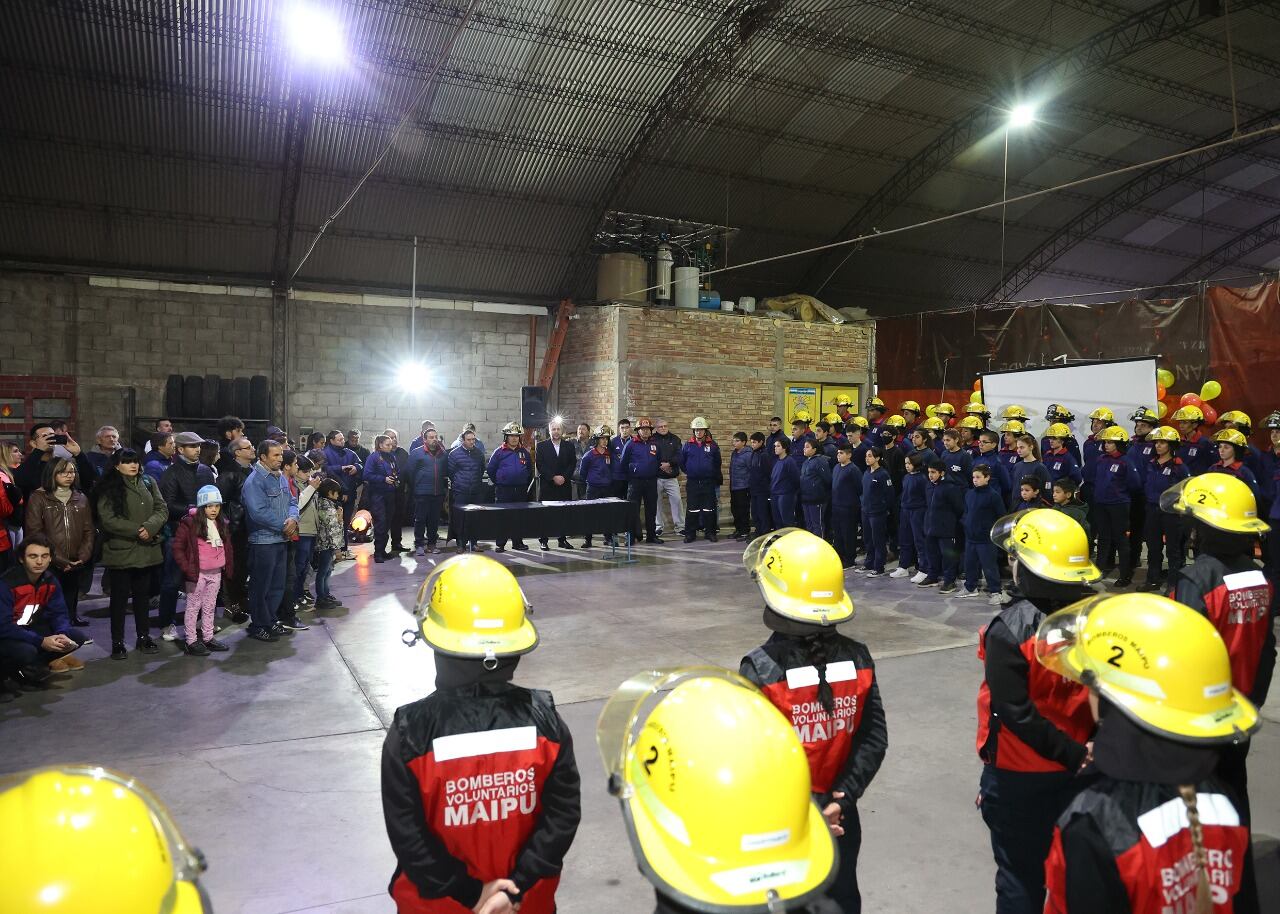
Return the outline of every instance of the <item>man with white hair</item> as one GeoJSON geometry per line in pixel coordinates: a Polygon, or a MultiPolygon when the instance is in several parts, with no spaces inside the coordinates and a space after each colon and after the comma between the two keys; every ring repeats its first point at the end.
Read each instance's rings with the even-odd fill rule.
{"type": "Polygon", "coordinates": [[[657,481],[658,495],[658,519],[656,531],[660,536],[664,529],[662,518],[662,505],[666,503],[670,520],[671,530],[682,535],[684,515],[678,478],[680,474],[679,457],[683,444],[681,437],[671,432],[667,420],[659,417],[656,422],[656,429],[653,439],[657,444],[659,457],[659,468],[657,481]]]}
{"type": "Polygon", "coordinates": [[[93,450],[86,452],[85,456],[93,466],[99,477],[103,476],[110,464],[111,458],[120,447],[118,430],[114,427],[109,425],[99,427],[95,435],[96,446],[93,450]]]}
{"type": "MultiPolygon", "coordinates": [[[[571,481],[577,462],[575,445],[563,439],[563,425],[559,419],[553,419],[548,426],[549,438],[538,443],[535,449],[535,465],[539,479],[540,501],[569,501],[572,497],[571,481]]],[[[566,549],[574,549],[565,536],[559,536],[558,547],[566,549]]],[[[545,550],[549,548],[547,538],[541,538],[540,547],[545,550]]]]}

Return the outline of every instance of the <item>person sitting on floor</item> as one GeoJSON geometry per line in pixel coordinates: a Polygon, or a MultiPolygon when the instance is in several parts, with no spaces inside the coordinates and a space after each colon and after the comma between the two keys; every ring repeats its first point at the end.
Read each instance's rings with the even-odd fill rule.
{"type": "Polygon", "coordinates": [[[25,538],[18,548],[18,564],[0,577],[0,669],[22,682],[33,684],[41,682],[52,673],[83,669],[84,663],[70,655],[87,640],[87,636],[69,625],[67,606],[57,579],[50,569],[53,553],[51,542],[43,535],[36,534],[25,538]]]}

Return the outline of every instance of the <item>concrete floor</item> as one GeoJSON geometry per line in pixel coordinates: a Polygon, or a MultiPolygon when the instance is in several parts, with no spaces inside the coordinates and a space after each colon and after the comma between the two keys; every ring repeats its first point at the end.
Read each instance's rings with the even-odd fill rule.
{"type": "MultiPolygon", "coordinates": [[[[210,658],[188,658],[166,643],[158,655],[111,663],[103,600],[86,603],[96,643],[81,651],[88,668],[0,708],[0,773],[42,764],[85,761],[114,766],[140,777],[166,801],[190,840],[204,851],[211,865],[205,879],[219,914],[361,914],[393,910],[384,891],[393,865],[383,829],[378,793],[378,760],[385,727],[397,706],[429,692],[434,674],[429,649],[402,645],[417,587],[431,563],[407,558],[377,567],[361,546],[359,560],[338,565],[332,590],[349,608],[319,614],[325,623],[275,645],[247,641],[234,629],[223,632],[232,652],[210,658]]],[[[583,821],[557,896],[564,914],[646,911],[650,890],[635,869],[615,801],[608,796],[594,738],[595,721],[605,697],[630,674],[651,666],[714,663],[736,669],[740,656],[765,638],[758,593],[740,565],[741,546],[730,542],[639,547],[635,565],[616,567],[602,551],[508,553],[501,557],[522,580],[542,635],[541,647],[522,662],[517,681],[552,690],[572,730],[583,781],[583,821]]],[[[903,581],[849,579],[859,613],[845,630],[868,643],[875,657],[888,717],[890,748],[884,766],[860,805],[865,842],[859,868],[868,913],[988,912],[993,908],[992,867],[985,829],[973,805],[980,766],[974,752],[974,703],[981,670],[974,652],[977,629],[990,617],[990,607],[922,592],[903,581]]],[[[1253,804],[1265,910],[1280,911],[1280,791],[1273,778],[1280,750],[1280,701],[1273,699],[1251,755],[1253,804]]]]}

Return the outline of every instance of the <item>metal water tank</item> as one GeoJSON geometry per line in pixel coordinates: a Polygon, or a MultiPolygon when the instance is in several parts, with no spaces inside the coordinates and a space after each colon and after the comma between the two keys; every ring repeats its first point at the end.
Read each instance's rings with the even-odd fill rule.
{"type": "Polygon", "coordinates": [[[699,272],[697,267],[676,267],[674,271],[674,295],[676,307],[681,308],[695,309],[698,307],[699,293],[698,282],[699,272]]]}

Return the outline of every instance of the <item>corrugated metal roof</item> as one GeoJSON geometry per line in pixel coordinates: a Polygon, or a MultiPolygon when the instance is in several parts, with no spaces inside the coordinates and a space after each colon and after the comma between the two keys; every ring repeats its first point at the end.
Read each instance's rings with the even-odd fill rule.
{"type": "MultiPolygon", "coordinates": [[[[315,111],[305,141],[293,248],[297,253],[380,153],[434,68],[439,70],[426,104],[308,262],[300,281],[401,286],[414,233],[436,289],[527,300],[560,298],[581,250],[606,207],[740,226],[728,245],[734,263],[823,244],[949,127],[994,98],[1015,98],[1032,71],[1146,4],[1135,0],[974,0],[958,8],[941,0],[882,0],[868,5],[801,0],[780,4],[726,70],[715,70],[648,147],[635,140],[722,14],[750,0],[478,0],[471,24],[441,60],[467,0],[326,0],[349,40],[345,64],[309,72],[292,64],[281,18],[287,8],[273,0],[83,0],[75,5],[13,0],[0,6],[0,62],[6,85],[5,119],[0,125],[0,259],[201,274],[266,276],[277,233],[287,114],[293,94],[309,95],[315,111]],[[638,168],[618,200],[601,197],[632,158],[638,168]]],[[[1163,155],[1230,129],[1223,21],[1211,18],[1195,27],[1201,42],[1157,42],[1057,89],[1036,129],[1011,139],[1008,188],[1011,196],[1163,155]]],[[[1052,265],[1032,287],[1067,292],[1112,278],[1116,285],[1162,282],[1188,262],[1265,218],[1280,198],[1280,143],[1272,141],[1157,193],[1052,265]]],[[[954,302],[980,294],[999,279],[999,211],[867,244],[823,295],[837,304],[883,302],[888,289],[907,287],[895,302],[954,302]]],[[[997,133],[943,162],[886,216],[882,228],[904,225],[1000,199],[1004,137],[997,133]]],[[[1262,4],[1233,13],[1233,39],[1245,62],[1235,73],[1242,120],[1274,106],[1280,17],[1262,4]]],[[[1114,178],[1009,207],[1003,262],[1010,267],[1124,181],[1114,178]]],[[[782,291],[803,281],[813,259],[801,256],[718,278],[727,292],[782,291]]]]}

